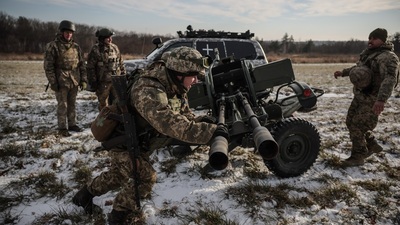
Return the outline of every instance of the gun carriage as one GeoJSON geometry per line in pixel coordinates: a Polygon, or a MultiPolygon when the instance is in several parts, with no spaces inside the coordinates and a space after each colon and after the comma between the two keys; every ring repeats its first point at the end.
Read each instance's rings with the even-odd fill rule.
{"type": "Polygon", "coordinates": [[[230,136],[228,141],[223,137],[217,137],[212,141],[209,154],[209,162],[212,167],[217,170],[225,169],[228,164],[228,154],[239,146],[249,148],[253,147],[262,158],[269,170],[279,177],[291,177],[300,175],[309,169],[313,164],[318,156],[320,147],[320,136],[313,124],[303,119],[294,116],[293,112],[307,112],[316,109],[317,98],[324,94],[323,90],[311,87],[303,82],[296,81],[290,59],[286,59],[254,67],[249,60],[230,57],[221,60],[217,53],[206,75],[205,80],[193,86],[188,94],[190,108],[207,110],[209,114],[218,119],[218,124],[223,124],[228,127],[230,136]],[[281,93],[286,89],[290,89],[292,94],[281,93]]]}

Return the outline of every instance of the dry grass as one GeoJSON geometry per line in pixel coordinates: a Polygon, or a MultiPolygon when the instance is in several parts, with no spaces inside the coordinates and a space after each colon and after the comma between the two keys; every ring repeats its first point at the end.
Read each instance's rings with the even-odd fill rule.
{"type": "MultiPolygon", "coordinates": [[[[354,54],[355,55],[341,54],[274,54],[268,54],[267,52],[267,57],[270,62],[285,58],[290,58],[293,63],[347,63],[356,62],[358,59],[358,55],[354,54]]],[[[7,53],[2,53],[0,56],[0,60],[43,60],[43,54],[39,54],[27,53],[23,54],[7,53]]],[[[124,54],[123,57],[125,60],[142,58],[145,56],[141,55],[124,54]]],[[[86,59],[86,53],[85,56],[86,59]]]]}

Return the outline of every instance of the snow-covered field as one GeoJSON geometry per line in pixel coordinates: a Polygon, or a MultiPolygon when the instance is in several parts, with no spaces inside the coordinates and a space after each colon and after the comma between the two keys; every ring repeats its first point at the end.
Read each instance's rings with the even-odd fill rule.
{"type": "MultiPolygon", "coordinates": [[[[275,176],[266,169],[259,157],[254,156],[252,149],[238,149],[230,154],[231,166],[227,170],[215,174],[211,177],[202,177],[198,169],[205,165],[208,159],[207,148],[203,148],[179,161],[172,173],[165,172],[164,164],[173,158],[167,150],[161,149],[152,155],[153,164],[158,174],[158,181],[154,187],[151,198],[142,202],[147,224],[213,224],[191,221],[199,212],[208,210],[220,212],[225,219],[223,223],[215,222],[215,224],[238,224],[242,225],[267,224],[400,224],[400,98],[394,97],[400,93],[395,91],[380,118],[380,122],[375,130],[377,138],[384,148],[384,152],[370,156],[363,166],[344,169],[337,166],[338,159],[343,159],[349,156],[350,143],[345,123],[345,118],[352,96],[351,84],[348,79],[334,79],[332,75],[334,71],[350,66],[352,64],[295,64],[294,68],[297,80],[306,82],[313,86],[324,89],[325,93],[319,100],[317,110],[309,113],[297,113],[296,116],[304,118],[314,124],[320,133],[322,141],[320,155],[312,168],[300,177],[284,179],[275,176]],[[245,172],[253,165],[258,166],[258,178],[248,177],[245,172]],[[256,196],[257,201],[253,205],[246,201],[247,196],[256,196]],[[264,190],[277,188],[280,192],[262,191],[255,188],[261,186],[264,190]],[[248,190],[239,187],[254,187],[248,190]],[[248,161],[253,163],[238,163],[248,161]]],[[[84,91],[78,94],[77,111],[79,125],[86,129],[80,133],[72,133],[71,137],[58,137],[56,130],[56,103],[53,91],[44,92],[46,80],[40,61],[0,61],[0,155],[0,224],[16,224],[20,225],[37,224],[40,218],[41,224],[78,224],[71,219],[62,217],[66,214],[73,214],[85,218],[84,210],[73,205],[71,199],[81,186],[74,178],[77,170],[84,165],[90,168],[94,176],[107,169],[108,161],[106,152],[96,153],[92,150],[100,144],[92,137],[89,127],[97,113],[97,99],[93,93],[84,91]],[[56,182],[64,186],[62,194],[54,196],[42,191],[50,184],[38,184],[35,178],[46,173],[55,173],[56,182]],[[44,215],[50,215],[47,220],[43,220],[44,215]]],[[[94,203],[102,208],[104,216],[111,211],[111,202],[116,192],[111,192],[94,199],[94,203]]],[[[102,224],[98,221],[91,221],[95,224],[102,224]]]]}

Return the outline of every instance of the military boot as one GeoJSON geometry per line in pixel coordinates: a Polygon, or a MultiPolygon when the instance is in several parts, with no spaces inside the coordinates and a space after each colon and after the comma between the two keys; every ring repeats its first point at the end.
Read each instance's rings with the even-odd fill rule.
{"type": "Polygon", "coordinates": [[[111,212],[108,216],[108,225],[123,225],[127,224],[127,217],[129,214],[129,212],[127,211],[118,211],[114,209],[113,208],[111,212]]]}
{"type": "Polygon", "coordinates": [[[70,131],[78,132],[81,132],[82,130],[79,126],[75,125],[70,127],[67,129],[70,131]]]}
{"type": "Polygon", "coordinates": [[[358,147],[360,148],[352,149],[352,151],[351,156],[343,161],[341,165],[343,166],[341,167],[352,167],[359,166],[364,164],[364,160],[367,156],[366,151],[367,153],[367,151],[366,147],[358,147]]]}
{"type": "Polygon", "coordinates": [[[67,129],[59,129],[58,132],[58,134],[64,137],[68,137],[71,136],[67,129]]]}
{"type": "Polygon", "coordinates": [[[367,157],[368,157],[375,153],[379,153],[379,152],[383,151],[383,147],[379,145],[375,139],[373,138],[374,139],[367,140],[367,146],[368,152],[367,157]]]}
{"type": "Polygon", "coordinates": [[[76,193],[72,200],[75,205],[83,207],[86,213],[91,215],[93,212],[93,205],[92,201],[94,197],[88,190],[86,184],[83,188],[76,193]]]}

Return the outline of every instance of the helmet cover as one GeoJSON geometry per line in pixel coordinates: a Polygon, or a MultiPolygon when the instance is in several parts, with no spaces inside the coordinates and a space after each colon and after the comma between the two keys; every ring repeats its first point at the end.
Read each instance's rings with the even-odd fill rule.
{"type": "Polygon", "coordinates": [[[166,58],[165,66],[169,69],[178,72],[182,74],[188,74],[189,76],[194,74],[198,76],[205,76],[205,69],[208,68],[208,63],[207,58],[202,56],[200,52],[193,48],[185,46],[181,46],[174,49],[168,54],[161,58],[166,58]]]}

